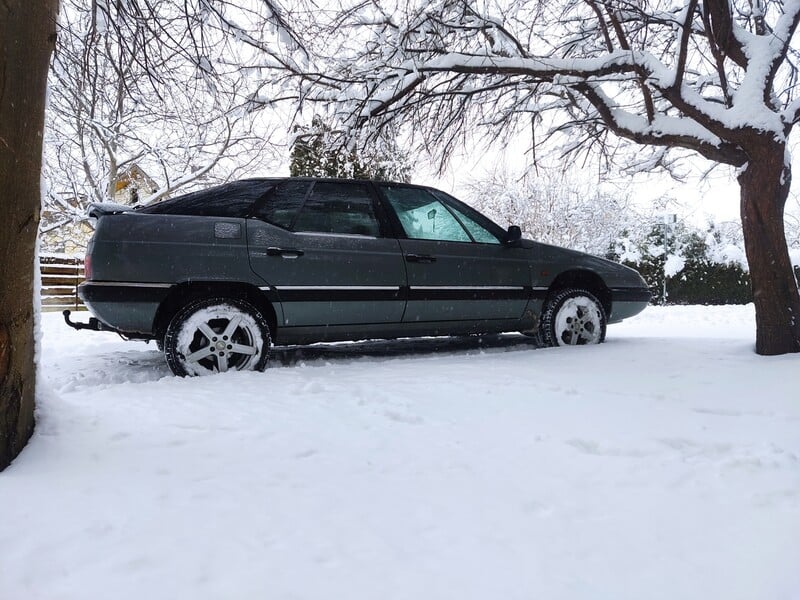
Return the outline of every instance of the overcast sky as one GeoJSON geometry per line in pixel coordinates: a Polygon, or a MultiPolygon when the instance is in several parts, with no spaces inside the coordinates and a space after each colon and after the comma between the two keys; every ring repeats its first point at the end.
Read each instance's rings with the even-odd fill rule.
{"type": "MultiPolygon", "coordinates": [[[[632,198],[644,208],[658,207],[696,226],[703,227],[709,222],[740,221],[739,206],[739,186],[735,179],[734,169],[722,165],[704,177],[704,171],[711,164],[698,158],[696,167],[683,183],[663,173],[648,173],[633,176],[621,173],[604,176],[604,184],[613,190],[629,191],[632,198]]],[[[506,168],[519,174],[531,163],[525,153],[510,147],[505,150],[477,151],[453,158],[445,174],[439,175],[428,161],[419,161],[414,171],[413,179],[415,183],[427,184],[447,190],[462,198],[466,197],[466,182],[470,179],[483,179],[491,177],[492,172],[506,168]]],[[[569,174],[577,179],[586,178],[593,182],[598,180],[597,171],[591,167],[577,165],[569,169],[569,174]]],[[[800,206],[796,190],[787,202],[787,213],[800,214],[800,206]]],[[[794,161],[794,173],[800,173],[800,161],[797,157],[794,161]]],[[[796,179],[793,189],[797,190],[800,182],[796,179]]],[[[795,149],[795,156],[800,156],[800,149],[795,149]]]]}

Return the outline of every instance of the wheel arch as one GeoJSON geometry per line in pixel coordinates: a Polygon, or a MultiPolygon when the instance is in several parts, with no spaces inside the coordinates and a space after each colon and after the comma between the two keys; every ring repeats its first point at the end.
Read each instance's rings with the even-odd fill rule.
{"type": "Polygon", "coordinates": [[[242,282],[196,281],[180,282],[171,288],[169,293],[159,306],[154,319],[153,328],[155,336],[159,339],[163,338],[169,324],[178,311],[189,303],[196,300],[209,297],[223,297],[243,300],[253,305],[264,317],[269,325],[271,338],[275,340],[278,320],[276,310],[267,295],[254,285],[242,282]]]}
{"type": "Polygon", "coordinates": [[[570,288],[584,289],[592,293],[602,304],[607,316],[611,314],[612,304],[612,300],[611,293],[601,276],[594,272],[586,269],[573,269],[563,272],[558,275],[549,286],[547,295],[548,299],[562,290],[570,288]]]}

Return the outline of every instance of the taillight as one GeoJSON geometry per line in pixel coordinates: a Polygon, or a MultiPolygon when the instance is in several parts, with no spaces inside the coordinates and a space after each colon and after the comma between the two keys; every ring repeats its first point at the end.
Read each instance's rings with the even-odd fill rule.
{"type": "Polygon", "coordinates": [[[86,280],[92,279],[92,265],[91,254],[87,253],[84,260],[84,276],[86,280]]]}

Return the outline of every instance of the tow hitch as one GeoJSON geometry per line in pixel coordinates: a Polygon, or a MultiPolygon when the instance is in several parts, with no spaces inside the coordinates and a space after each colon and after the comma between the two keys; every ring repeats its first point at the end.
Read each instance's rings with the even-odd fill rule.
{"type": "Polygon", "coordinates": [[[69,310],[64,310],[62,314],[63,314],[66,324],[77,330],[86,329],[97,331],[114,331],[107,328],[95,317],[90,317],[89,322],[87,323],[75,322],[70,319],[71,311],[69,310]]]}
{"type": "Polygon", "coordinates": [[[90,317],[88,323],[77,322],[70,319],[71,310],[63,310],[63,315],[67,325],[77,330],[87,329],[94,331],[102,331],[115,333],[126,340],[142,340],[149,343],[150,340],[155,338],[151,335],[147,335],[125,332],[120,331],[104,324],[95,317],[90,317]]]}

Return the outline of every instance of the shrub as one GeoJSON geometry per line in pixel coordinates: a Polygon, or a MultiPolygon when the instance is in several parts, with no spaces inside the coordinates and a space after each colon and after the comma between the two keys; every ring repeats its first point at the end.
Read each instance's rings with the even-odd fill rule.
{"type": "Polygon", "coordinates": [[[707,236],[680,226],[668,237],[666,250],[664,244],[664,226],[657,226],[638,244],[636,253],[629,252],[630,240],[625,240],[625,244],[617,244],[611,258],[622,259],[623,263],[638,270],[648,284],[653,295],[652,303],[663,304],[664,277],[666,273],[667,304],[744,304],[753,301],[749,274],[739,262],[729,260],[723,263],[711,256],[721,254],[713,251],[709,243],[720,243],[712,229],[707,236]],[[628,257],[638,256],[638,260],[625,259],[625,255],[617,249],[626,247],[628,257]]]}

